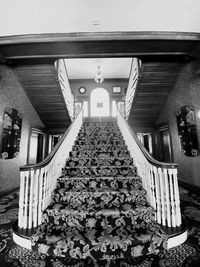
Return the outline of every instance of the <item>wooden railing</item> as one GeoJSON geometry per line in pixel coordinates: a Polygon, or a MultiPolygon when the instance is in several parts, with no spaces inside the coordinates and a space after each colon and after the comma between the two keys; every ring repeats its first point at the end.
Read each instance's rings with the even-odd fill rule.
{"type": "Polygon", "coordinates": [[[55,63],[55,67],[57,71],[58,80],[60,85],[65,102],[71,121],[73,121],[74,117],[74,96],[71,90],[66,67],[65,60],[63,59],[58,59],[55,63]]]}
{"type": "Polygon", "coordinates": [[[147,192],[147,200],[156,211],[156,221],[160,224],[164,226],[171,227],[176,227],[181,225],[181,218],[180,205],[178,184],[177,177],[177,164],[165,163],[156,161],[147,151],[143,146],[124,118],[118,110],[117,115],[117,122],[127,145],[131,155],[134,161],[134,165],[137,167],[137,171],[138,175],[142,178],[142,183],[144,188],[147,192]]]}
{"type": "Polygon", "coordinates": [[[61,174],[67,158],[71,150],[78,133],[83,121],[82,114],[82,110],[77,117],[73,122],[69,128],[64,134],[52,151],[45,160],[38,164],[24,166],[20,168],[20,193],[19,206],[18,227],[24,229],[31,229],[41,224],[42,218],[42,213],[47,207],[51,201],[51,197],[52,193],[56,186],[56,180],[61,174]]]}
{"type": "Polygon", "coordinates": [[[140,74],[141,62],[138,58],[133,58],[132,61],[131,69],[130,74],[129,81],[125,98],[125,118],[128,119],[131,109],[137,86],[138,86],[138,79],[140,74]]]}

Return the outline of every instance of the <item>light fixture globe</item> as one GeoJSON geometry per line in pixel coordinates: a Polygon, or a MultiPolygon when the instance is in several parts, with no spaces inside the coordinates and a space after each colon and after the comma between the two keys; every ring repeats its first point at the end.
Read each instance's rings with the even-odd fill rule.
{"type": "Polygon", "coordinates": [[[103,78],[102,73],[100,69],[100,67],[99,65],[96,73],[95,79],[94,79],[96,83],[102,83],[104,79],[103,78]]]}

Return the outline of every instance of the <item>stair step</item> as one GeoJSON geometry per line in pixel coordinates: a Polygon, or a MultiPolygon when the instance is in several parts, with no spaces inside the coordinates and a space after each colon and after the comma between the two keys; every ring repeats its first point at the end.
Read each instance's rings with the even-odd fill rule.
{"type": "Polygon", "coordinates": [[[105,203],[131,203],[135,202],[140,203],[144,203],[146,200],[146,192],[142,187],[141,189],[141,185],[139,185],[133,190],[128,190],[122,189],[117,191],[109,189],[105,190],[106,189],[102,190],[102,188],[97,188],[96,191],[92,190],[83,190],[79,191],[75,190],[68,191],[64,188],[58,189],[55,190],[52,196],[55,203],[62,202],[75,203],[79,203],[80,205],[86,203],[95,203],[93,202],[99,203],[103,201],[105,203]]]}
{"type": "Polygon", "coordinates": [[[134,229],[139,228],[143,225],[151,222],[155,217],[155,212],[151,206],[147,202],[141,203],[128,204],[120,203],[105,203],[101,202],[99,204],[95,202],[87,204],[73,203],[61,202],[63,203],[54,203],[45,210],[43,214],[43,222],[47,222],[53,225],[52,227],[58,229],[62,230],[67,227],[74,227],[82,230],[85,226],[93,228],[106,227],[110,227],[114,228],[118,225],[128,225],[134,229]]]}
{"type": "Polygon", "coordinates": [[[78,190],[82,190],[90,188],[91,190],[95,190],[98,188],[107,189],[105,188],[110,188],[115,190],[124,189],[134,190],[136,185],[140,184],[141,186],[142,182],[142,181],[140,177],[136,176],[130,176],[122,177],[124,176],[110,177],[105,177],[107,176],[101,177],[67,177],[66,176],[58,178],[57,182],[57,186],[60,188],[64,188],[68,190],[76,189],[78,190]]]}
{"type": "Polygon", "coordinates": [[[75,141],[75,145],[81,146],[88,145],[96,146],[107,145],[107,146],[110,145],[120,146],[125,145],[125,141],[123,139],[121,140],[118,139],[114,140],[107,138],[106,140],[102,139],[104,140],[98,139],[94,138],[92,141],[92,139],[80,140],[75,141]]]}
{"type": "Polygon", "coordinates": [[[75,157],[79,158],[80,157],[84,157],[88,158],[88,157],[92,158],[96,158],[109,157],[107,158],[114,157],[118,157],[116,158],[123,157],[129,157],[130,155],[129,151],[127,150],[114,150],[116,151],[110,150],[104,150],[100,151],[94,150],[85,150],[81,151],[71,151],[69,155],[71,157],[75,157]]]}
{"type": "Polygon", "coordinates": [[[53,255],[58,258],[65,258],[84,259],[88,257],[98,259],[112,259],[133,258],[158,252],[163,246],[166,247],[166,240],[167,238],[164,232],[156,224],[152,222],[144,228],[137,229],[134,231],[128,227],[123,226],[119,226],[114,229],[108,228],[107,229],[101,228],[96,229],[86,228],[82,230],[79,230],[72,227],[65,228],[65,231],[58,235],[59,230],[53,230],[45,225],[41,226],[37,231],[37,233],[32,236],[32,249],[43,253],[47,255],[53,255]]]}
{"type": "Polygon", "coordinates": [[[83,167],[85,166],[80,166],[78,167],[65,167],[63,170],[63,175],[72,177],[76,176],[77,177],[88,177],[88,176],[92,177],[111,176],[123,175],[124,176],[131,176],[129,175],[135,176],[136,174],[136,167],[134,166],[100,166],[102,167],[94,166],[89,166],[83,167]]]}
{"type": "Polygon", "coordinates": [[[86,157],[81,158],[69,157],[66,162],[66,165],[64,165],[68,167],[83,166],[125,166],[131,165],[133,164],[133,160],[131,157],[115,158],[114,157],[110,158],[105,157],[103,158],[84,158],[86,157]]]}
{"type": "Polygon", "coordinates": [[[96,145],[90,145],[84,144],[86,145],[75,145],[72,147],[72,151],[76,151],[89,150],[93,150],[101,152],[106,151],[114,151],[127,150],[127,146],[123,144],[119,145],[113,145],[109,144],[109,145],[104,144],[96,145]]]}
{"type": "Polygon", "coordinates": [[[98,141],[105,142],[103,141],[108,142],[106,141],[116,142],[116,141],[124,143],[124,140],[122,134],[119,132],[107,133],[105,134],[100,132],[92,133],[91,132],[90,136],[86,135],[84,131],[80,132],[77,137],[75,142],[92,142],[96,143],[98,141]]]}

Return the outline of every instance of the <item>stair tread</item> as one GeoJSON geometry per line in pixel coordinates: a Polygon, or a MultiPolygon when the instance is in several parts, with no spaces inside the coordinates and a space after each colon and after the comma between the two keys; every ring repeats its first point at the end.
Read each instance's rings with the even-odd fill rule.
{"type": "Polygon", "coordinates": [[[79,189],[92,188],[113,188],[118,189],[122,188],[129,189],[134,189],[136,184],[142,184],[142,181],[140,177],[136,176],[130,176],[128,175],[125,177],[121,175],[115,176],[116,177],[110,176],[100,177],[91,177],[87,176],[83,177],[73,176],[73,177],[65,175],[63,175],[57,179],[57,188],[69,188],[67,189],[75,188],[79,189]]]}
{"type": "Polygon", "coordinates": [[[130,203],[139,202],[137,203],[143,202],[146,198],[146,190],[145,190],[139,186],[133,190],[134,189],[129,190],[126,190],[122,189],[117,191],[115,190],[110,190],[99,188],[95,190],[90,188],[82,190],[78,190],[73,188],[72,190],[66,190],[65,188],[57,189],[55,191],[52,196],[53,197],[53,201],[57,203],[62,201],[63,202],[76,202],[82,204],[90,202],[94,202],[94,201],[98,203],[102,201],[105,203],[111,202],[130,203]]]}
{"type": "Polygon", "coordinates": [[[143,193],[143,194],[146,193],[146,190],[142,188],[141,184],[137,184],[136,186],[135,184],[135,188],[125,189],[123,188],[116,190],[116,188],[99,187],[93,188],[87,188],[83,189],[75,188],[68,190],[67,190],[63,188],[59,188],[55,189],[54,193],[53,194],[59,193],[62,194],[69,194],[73,193],[82,194],[88,193],[89,194],[94,194],[94,192],[97,194],[116,194],[121,195],[119,194],[124,193],[128,195],[132,194],[136,194],[136,192],[143,193]]]}
{"type": "Polygon", "coordinates": [[[109,180],[115,182],[119,181],[120,182],[135,182],[135,180],[140,180],[141,182],[141,177],[137,176],[139,175],[134,176],[132,175],[127,175],[125,178],[123,175],[119,176],[109,176],[95,177],[97,178],[91,177],[70,177],[63,175],[64,176],[60,176],[57,180],[68,181],[81,180],[83,182],[93,180],[97,181],[102,180],[109,180]]]}
{"type": "Polygon", "coordinates": [[[105,166],[82,166],[70,167],[66,166],[63,170],[63,174],[71,176],[85,177],[89,176],[92,177],[107,176],[111,176],[124,175],[122,176],[131,175],[136,175],[136,167],[131,165],[129,166],[105,166]]]}
{"type": "Polygon", "coordinates": [[[64,169],[77,169],[75,168],[81,169],[85,169],[89,168],[96,169],[103,169],[108,168],[113,169],[117,168],[118,169],[136,169],[136,167],[132,165],[126,165],[120,166],[116,165],[112,166],[111,165],[97,166],[90,165],[86,166],[82,166],[78,165],[80,166],[73,166],[75,167],[69,166],[65,166],[64,169]]]}
{"type": "Polygon", "coordinates": [[[132,213],[132,214],[136,214],[150,212],[154,212],[154,210],[149,204],[147,201],[143,201],[143,203],[131,203],[133,204],[127,203],[119,203],[113,202],[115,203],[104,203],[102,202],[98,204],[93,202],[79,206],[81,205],[78,203],[72,203],[66,202],[58,203],[54,203],[47,208],[46,211],[48,213],[58,214],[62,213],[66,214],[68,213],[72,213],[86,216],[86,215],[91,213],[92,214],[96,213],[96,215],[97,215],[101,214],[106,216],[110,216],[114,214],[116,215],[132,213]],[[100,209],[98,211],[98,208],[102,208],[100,209]]]}

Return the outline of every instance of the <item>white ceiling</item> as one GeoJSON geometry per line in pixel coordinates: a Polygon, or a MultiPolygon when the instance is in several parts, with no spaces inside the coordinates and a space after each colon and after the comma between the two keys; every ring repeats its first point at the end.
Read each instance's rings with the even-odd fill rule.
{"type": "Polygon", "coordinates": [[[66,66],[69,80],[70,79],[94,79],[97,71],[98,66],[100,66],[101,72],[102,72],[103,78],[129,78],[130,70],[131,68],[132,58],[91,58],[89,59],[65,59],[66,66]]]}
{"type": "Polygon", "coordinates": [[[200,0],[109,0],[7,0],[5,1],[1,0],[0,32],[0,36],[16,35],[23,34],[50,33],[86,32],[91,32],[130,31],[162,31],[185,32],[200,32],[200,17],[199,13],[200,7],[200,0]]]}

